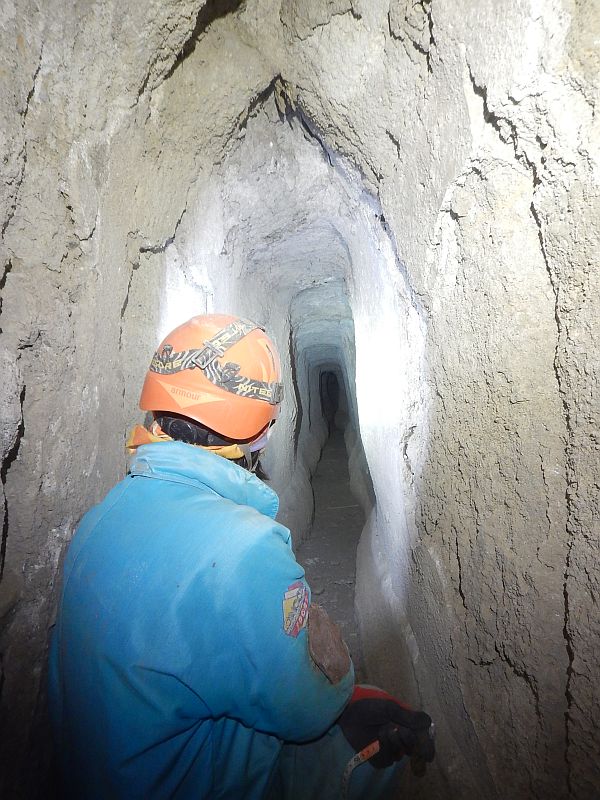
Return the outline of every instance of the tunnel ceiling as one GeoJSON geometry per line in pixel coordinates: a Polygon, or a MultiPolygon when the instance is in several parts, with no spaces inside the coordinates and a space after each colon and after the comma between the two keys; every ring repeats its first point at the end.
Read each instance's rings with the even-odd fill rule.
{"type": "Polygon", "coordinates": [[[350,185],[346,177],[329,162],[326,152],[317,137],[311,135],[299,114],[290,113],[281,119],[274,100],[271,96],[246,126],[243,140],[224,163],[222,193],[226,199],[222,212],[229,228],[223,245],[230,256],[233,270],[250,290],[257,285],[266,296],[278,295],[277,302],[287,306],[295,296],[309,287],[346,279],[351,268],[350,256],[344,234],[354,211],[360,189],[350,185]]]}

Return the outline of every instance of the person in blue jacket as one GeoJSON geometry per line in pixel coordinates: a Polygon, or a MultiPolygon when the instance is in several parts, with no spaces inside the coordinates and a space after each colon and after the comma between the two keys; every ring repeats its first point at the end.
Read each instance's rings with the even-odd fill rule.
{"type": "Polygon", "coordinates": [[[50,709],[65,798],[136,799],[303,800],[382,797],[407,753],[429,760],[434,756],[428,715],[408,709],[380,690],[354,686],[353,666],[339,630],[311,600],[310,589],[292,551],[290,531],[276,522],[277,495],[257,477],[258,459],[283,396],[277,350],[262,328],[248,321],[224,315],[206,315],[189,320],[167,336],[152,359],[139,405],[154,416],[150,428],[135,427],[128,443],[133,456],[128,475],[83,517],[65,557],[61,603],[51,643],[49,675],[50,709]]]}

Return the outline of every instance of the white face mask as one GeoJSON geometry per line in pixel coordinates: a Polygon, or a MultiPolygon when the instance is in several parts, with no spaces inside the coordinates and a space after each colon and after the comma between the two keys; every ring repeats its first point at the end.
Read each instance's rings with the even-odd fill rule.
{"type": "Polygon", "coordinates": [[[271,433],[271,425],[263,434],[260,438],[250,444],[249,447],[250,452],[255,452],[263,449],[266,445],[270,437],[271,433]]]}

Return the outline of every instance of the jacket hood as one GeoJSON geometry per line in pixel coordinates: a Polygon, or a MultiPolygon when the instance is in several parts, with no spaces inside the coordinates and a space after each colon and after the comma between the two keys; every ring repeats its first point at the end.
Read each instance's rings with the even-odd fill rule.
{"type": "Polygon", "coordinates": [[[208,489],[240,505],[251,506],[261,513],[274,519],[278,511],[279,501],[276,493],[252,473],[220,456],[195,446],[181,442],[174,441],[148,444],[138,447],[130,462],[130,474],[193,485],[204,490],[208,489]]]}

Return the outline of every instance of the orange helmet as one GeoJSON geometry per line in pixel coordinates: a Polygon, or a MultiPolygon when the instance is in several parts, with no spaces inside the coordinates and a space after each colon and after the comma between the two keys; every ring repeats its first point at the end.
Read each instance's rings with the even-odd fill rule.
{"type": "Polygon", "coordinates": [[[279,357],[275,346],[260,326],[250,321],[232,316],[214,314],[194,317],[178,327],[166,336],[155,353],[144,382],[139,405],[142,410],[173,412],[190,418],[224,437],[238,441],[252,441],[277,417],[279,404],[283,395],[279,357]]]}

